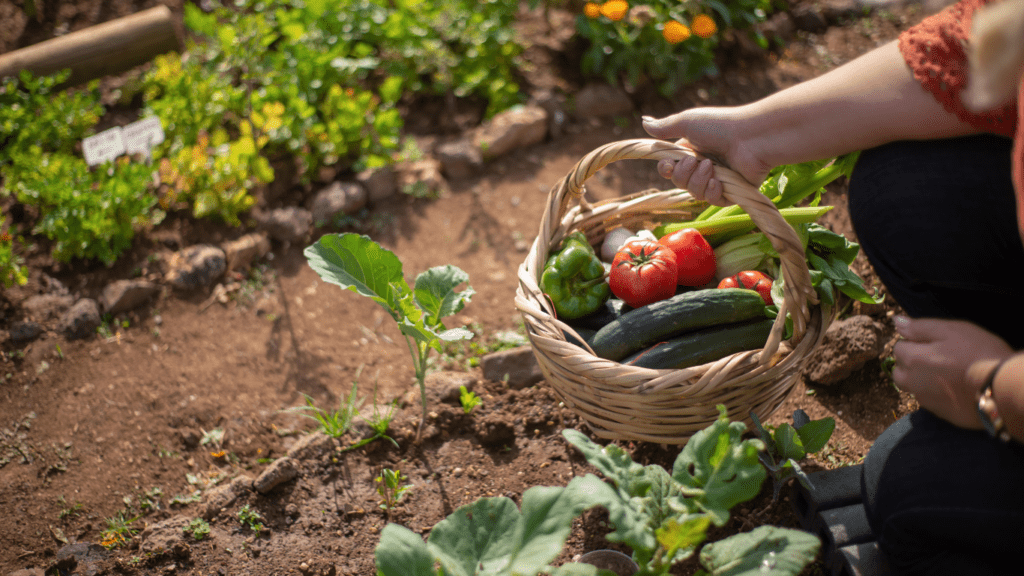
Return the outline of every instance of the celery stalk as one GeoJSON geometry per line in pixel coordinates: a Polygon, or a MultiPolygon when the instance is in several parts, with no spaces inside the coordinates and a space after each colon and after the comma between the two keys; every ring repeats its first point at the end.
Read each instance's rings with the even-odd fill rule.
{"type": "MultiPolygon", "coordinates": [[[[716,217],[712,219],[701,221],[697,220],[664,224],[655,228],[654,232],[656,236],[660,238],[665,235],[686,228],[693,228],[699,231],[708,241],[712,246],[716,246],[738,236],[754,230],[755,226],[747,213],[734,214],[736,215],[716,217]]],[[[790,225],[809,223],[814,222],[833,207],[831,206],[819,206],[817,207],[791,207],[780,210],[781,215],[790,225]]]]}

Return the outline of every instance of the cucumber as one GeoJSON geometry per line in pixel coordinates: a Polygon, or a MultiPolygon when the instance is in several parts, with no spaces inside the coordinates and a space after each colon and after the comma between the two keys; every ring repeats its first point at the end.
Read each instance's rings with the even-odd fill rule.
{"type": "Polygon", "coordinates": [[[714,288],[686,292],[627,312],[601,328],[593,338],[591,345],[597,356],[611,360],[619,360],[661,341],[684,333],[714,326],[765,317],[765,303],[756,291],[736,288],[721,289],[714,288]]]}
{"type": "Polygon", "coordinates": [[[583,338],[583,342],[579,340],[570,333],[564,330],[562,332],[567,342],[573,343],[582,348],[584,348],[584,342],[589,343],[592,338],[596,334],[596,330],[583,328],[574,328],[579,336],[583,338]]]}
{"type": "Polygon", "coordinates": [[[678,369],[705,364],[735,353],[763,347],[767,340],[774,321],[769,319],[745,322],[713,327],[700,331],[690,332],[636,353],[624,359],[621,363],[639,367],[657,369],[678,369]]]}

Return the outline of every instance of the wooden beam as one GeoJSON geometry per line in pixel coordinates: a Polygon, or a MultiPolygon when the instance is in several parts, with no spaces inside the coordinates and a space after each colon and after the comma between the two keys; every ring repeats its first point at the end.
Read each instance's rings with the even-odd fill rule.
{"type": "Polygon", "coordinates": [[[180,51],[183,45],[181,37],[173,22],[171,11],[165,6],[159,6],[132,15],[107,22],[48,40],[11,52],[0,55],[0,78],[17,75],[21,70],[28,70],[37,75],[48,75],[67,68],[71,69],[71,75],[65,85],[75,85],[94,79],[127,71],[165,52],[180,51]]]}

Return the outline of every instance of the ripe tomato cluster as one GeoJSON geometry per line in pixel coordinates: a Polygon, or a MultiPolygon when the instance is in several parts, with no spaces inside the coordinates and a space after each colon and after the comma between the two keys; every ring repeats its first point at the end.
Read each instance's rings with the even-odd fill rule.
{"type": "MultiPolygon", "coordinates": [[[[612,293],[631,307],[639,307],[674,296],[678,286],[701,287],[713,282],[717,268],[714,250],[700,232],[691,227],[668,234],[657,240],[641,238],[628,241],[616,252],[609,276],[609,283],[612,293]]],[[[721,281],[717,288],[737,287],[757,290],[767,304],[771,304],[771,279],[759,272],[747,271],[721,281]]]]}

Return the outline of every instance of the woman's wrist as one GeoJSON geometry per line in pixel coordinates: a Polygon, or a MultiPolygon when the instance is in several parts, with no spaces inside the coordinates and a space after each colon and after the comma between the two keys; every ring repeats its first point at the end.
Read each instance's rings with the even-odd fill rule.
{"type": "Polygon", "coordinates": [[[1004,359],[993,370],[990,376],[991,380],[991,397],[998,410],[1003,423],[1003,428],[1011,437],[1020,441],[1024,440],[1024,395],[1022,380],[1024,373],[1024,354],[1018,353],[1004,359]]]}

